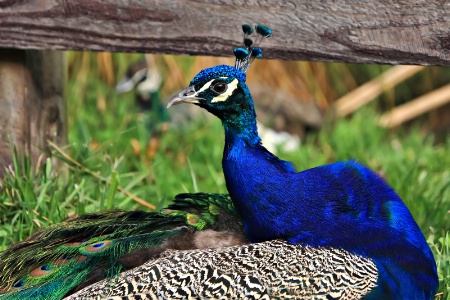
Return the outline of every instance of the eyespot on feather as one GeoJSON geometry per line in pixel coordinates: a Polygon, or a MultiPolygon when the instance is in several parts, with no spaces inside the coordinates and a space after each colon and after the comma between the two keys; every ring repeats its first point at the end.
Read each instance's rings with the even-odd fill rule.
{"type": "Polygon", "coordinates": [[[30,276],[35,277],[42,277],[47,275],[53,272],[55,268],[53,265],[46,264],[36,268],[30,272],[30,276]]]}
{"type": "Polygon", "coordinates": [[[26,280],[24,279],[22,279],[14,283],[12,287],[16,289],[18,289],[24,286],[26,282],[26,280]]]}
{"type": "Polygon", "coordinates": [[[103,250],[107,248],[111,245],[112,242],[109,240],[104,240],[106,241],[101,241],[88,245],[84,248],[85,252],[92,253],[98,252],[103,250]]]}
{"type": "Polygon", "coordinates": [[[186,223],[191,226],[192,226],[198,230],[202,230],[206,225],[206,222],[199,216],[194,214],[188,213],[186,216],[186,223]]]}

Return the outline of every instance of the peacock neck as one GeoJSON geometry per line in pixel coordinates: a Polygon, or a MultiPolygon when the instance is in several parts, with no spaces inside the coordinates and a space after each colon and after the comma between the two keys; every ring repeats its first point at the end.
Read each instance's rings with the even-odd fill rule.
{"type": "Polygon", "coordinates": [[[260,144],[261,140],[258,134],[256,115],[251,95],[246,85],[241,85],[243,92],[234,96],[232,101],[237,104],[227,110],[217,114],[221,120],[229,141],[234,140],[234,138],[239,138],[246,142],[248,145],[255,146],[260,144]]]}
{"type": "Polygon", "coordinates": [[[250,146],[254,147],[262,142],[258,134],[257,125],[255,120],[249,120],[245,117],[238,120],[228,120],[222,124],[225,130],[226,141],[227,139],[230,145],[236,139],[241,140],[250,146]]]}
{"type": "Polygon", "coordinates": [[[289,190],[288,183],[282,181],[285,175],[295,173],[293,166],[288,162],[279,159],[268,151],[261,145],[259,137],[256,133],[256,124],[254,124],[254,135],[247,132],[236,132],[230,127],[225,125],[225,146],[222,164],[228,191],[238,212],[243,216],[244,227],[251,240],[257,242],[286,236],[279,229],[292,227],[283,225],[291,220],[281,217],[276,219],[280,226],[275,226],[271,221],[280,212],[280,208],[289,206],[289,199],[285,193],[289,190]]]}

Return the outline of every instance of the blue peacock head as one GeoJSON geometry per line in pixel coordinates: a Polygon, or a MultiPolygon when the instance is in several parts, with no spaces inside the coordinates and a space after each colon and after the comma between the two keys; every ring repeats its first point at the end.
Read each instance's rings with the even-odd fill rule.
{"type": "Polygon", "coordinates": [[[244,35],[243,41],[244,47],[235,48],[233,52],[236,58],[235,66],[221,65],[205,69],[198,73],[193,79],[188,87],[169,101],[167,108],[177,104],[186,103],[195,104],[207,110],[217,116],[224,122],[230,122],[235,123],[249,113],[254,116],[253,102],[248,88],[246,84],[246,73],[255,59],[263,57],[263,52],[258,46],[263,39],[271,36],[272,32],[270,28],[257,24],[255,28],[245,23],[242,27],[244,35]]]}

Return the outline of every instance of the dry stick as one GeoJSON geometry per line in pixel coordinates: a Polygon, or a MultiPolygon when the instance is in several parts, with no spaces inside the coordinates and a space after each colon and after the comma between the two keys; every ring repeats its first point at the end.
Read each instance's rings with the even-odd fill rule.
{"type": "Polygon", "coordinates": [[[384,127],[392,128],[397,126],[426,112],[439,107],[447,103],[450,103],[450,84],[442,87],[397,107],[393,109],[389,112],[382,115],[379,120],[379,124],[384,127]]]}
{"type": "Polygon", "coordinates": [[[391,89],[401,82],[415,74],[424,68],[423,66],[412,66],[400,65],[391,68],[376,78],[366,83],[343,96],[334,103],[337,117],[343,117],[352,113],[362,106],[370,102],[385,91],[391,89]]]}
{"type": "MultiPolygon", "coordinates": [[[[99,180],[105,183],[109,182],[105,179],[94,173],[94,172],[78,162],[72,158],[60,148],[55,144],[52,141],[48,140],[48,144],[53,148],[61,155],[70,162],[82,170],[88,173],[99,180]]],[[[152,204],[151,204],[140,198],[124,190],[122,187],[118,186],[117,189],[120,192],[124,193],[126,196],[131,198],[138,203],[154,211],[157,207],[152,204]]]]}

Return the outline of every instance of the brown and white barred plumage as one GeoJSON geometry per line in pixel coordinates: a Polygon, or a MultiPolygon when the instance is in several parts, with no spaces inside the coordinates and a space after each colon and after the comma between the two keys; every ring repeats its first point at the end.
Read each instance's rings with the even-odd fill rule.
{"type": "Polygon", "coordinates": [[[341,250],[309,247],[288,244],[279,240],[262,243],[212,249],[181,251],[166,251],[158,258],[109,280],[105,280],[92,285],[65,299],[85,299],[190,299],[194,298],[221,299],[268,299],[272,298],[291,299],[359,299],[375,288],[378,274],[375,264],[368,259],[341,250]]]}

